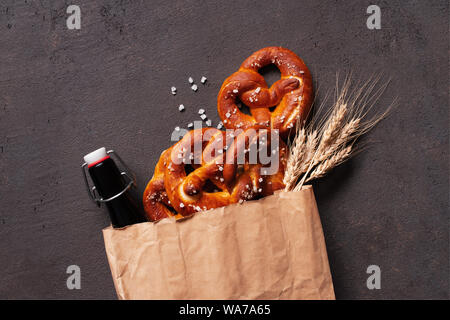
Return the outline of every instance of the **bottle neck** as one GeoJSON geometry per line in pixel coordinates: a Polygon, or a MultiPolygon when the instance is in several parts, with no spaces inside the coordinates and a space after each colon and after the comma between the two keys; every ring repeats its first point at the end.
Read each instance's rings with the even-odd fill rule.
{"type": "Polygon", "coordinates": [[[121,173],[115,163],[110,157],[106,157],[106,158],[89,166],[88,170],[94,184],[100,196],[104,199],[109,198],[117,194],[122,191],[125,186],[125,182],[121,173]]]}

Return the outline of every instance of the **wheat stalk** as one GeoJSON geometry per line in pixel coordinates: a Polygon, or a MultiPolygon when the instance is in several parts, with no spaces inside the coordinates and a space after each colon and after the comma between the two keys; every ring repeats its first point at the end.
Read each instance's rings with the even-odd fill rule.
{"type": "Polygon", "coordinates": [[[345,161],[350,155],[352,151],[352,145],[351,145],[337,152],[319,164],[309,175],[305,182],[308,182],[314,179],[322,177],[330,170],[341,163],[345,161]]]}
{"type": "Polygon", "coordinates": [[[326,125],[321,137],[319,147],[318,145],[317,154],[320,155],[324,154],[330,147],[333,144],[340,133],[340,130],[346,114],[347,112],[347,104],[344,103],[337,106],[335,110],[329,118],[326,125]]]}
{"type": "MultiPolygon", "coordinates": [[[[300,190],[304,183],[322,177],[333,168],[345,161],[355,154],[354,142],[362,135],[370,130],[389,113],[396,103],[396,100],[383,112],[366,121],[365,118],[385,89],[388,83],[382,85],[381,88],[375,89],[381,78],[377,77],[358,85],[356,89],[351,88],[350,77],[347,77],[341,89],[336,81],[336,98],[333,104],[321,119],[316,116],[307,128],[298,129],[290,150],[284,181],[286,186],[285,190],[300,190]]],[[[319,105],[321,110],[326,102],[319,105]]]]}
{"type": "Polygon", "coordinates": [[[318,152],[318,156],[316,162],[318,163],[327,159],[331,156],[341,147],[346,144],[353,139],[353,134],[358,130],[361,119],[353,119],[348,122],[343,126],[341,130],[336,130],[337,135],[334,141],[325,148],[322,152],[318,152]]]}
{"type": "Polygon", "coordinates": [[[287,188],[291,188],[296,183],[296,179],[298,168],[301,164],[304,159],[305,155],[306,147],[306,131],[303,126],[297,133],[296,137],[290,149],[287,164],[287,168],[285,172],[284,179],[283,181],[287,188]]]}

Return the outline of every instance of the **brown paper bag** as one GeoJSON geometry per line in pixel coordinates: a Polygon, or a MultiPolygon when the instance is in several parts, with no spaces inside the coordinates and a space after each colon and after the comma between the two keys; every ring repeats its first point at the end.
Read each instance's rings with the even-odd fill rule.
{"type": "Polygon", "coordinates": [[[120,299],[335,299],[323,233],[312,187],[308,186],[298,192],[283,192],[255,201],[251,201],[199,213],[191,218],[181,221],[166,218],[157,223],[141,223],[121,229],[105,228],[103,232],[106,250],[117,294],[120,299]]]}

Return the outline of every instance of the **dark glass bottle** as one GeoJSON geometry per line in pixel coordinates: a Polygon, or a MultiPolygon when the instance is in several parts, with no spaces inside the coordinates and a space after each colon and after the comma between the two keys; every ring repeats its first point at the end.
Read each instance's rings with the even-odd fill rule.
{"type": "Polygon", "coordinates": [[[137,200],[137,195],[135,191],[132,187],[124,191],[129,183],[121,173],[113,160],[109,155],[88,165],[88,171],[95,186],[96,190],[102,199],[109,199],[115,197],[108,201],[104,202],[109,212],[111,222],[114,228],[119,228],[138,223],[147,221],[141,202],[137,200]]]}

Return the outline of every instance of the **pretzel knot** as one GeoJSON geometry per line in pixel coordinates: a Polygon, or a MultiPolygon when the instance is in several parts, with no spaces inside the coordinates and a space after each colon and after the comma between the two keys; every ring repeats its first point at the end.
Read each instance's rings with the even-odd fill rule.
{"type": "Polygon", "coordinates": [[[272,194],[276,191],[285,187],[283,180],[287,160],[288,150],[286,145],[279,137],[278,132],[274,130],[250,128],[242,131],[237,130],[236,137],[227,150],[223,173],[224,179],[227,185],[233,180],[235,176],[240,174],[239,171],[247,172],[252,181],[253,191],[257,193],[256,198],[264,197],[272,194]],[[243,159],[237,159],[243,155],[243,159]]]}
{"type": "Polygon", "coordinates": [[[313,94],[311,74],[303,61],[294,53],[287,49],[279,47],[267,47],[255,52],[243,62],[238,71],[234,73],[224,81],[218,95],[218,112],[226,128],[233,129],[239,128],[246,129],[252,127],[262,127],[278,129],[282,138],[286,139],[299,120],[300,124],[305,121],[311,107],[313,94]],[[277,66],[281,73],[281,79],[276,81],[269,89],[262,75],[258,73],[259,69],[272,63],[277,66]],[[251,115],[241,112],[237,104],[238,100],[249,107],[251,115]],[[269,109],[275,107],[273,111],[269,109]]]}

